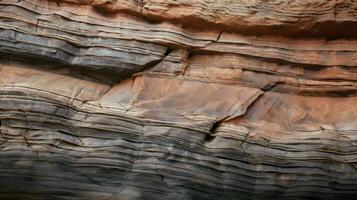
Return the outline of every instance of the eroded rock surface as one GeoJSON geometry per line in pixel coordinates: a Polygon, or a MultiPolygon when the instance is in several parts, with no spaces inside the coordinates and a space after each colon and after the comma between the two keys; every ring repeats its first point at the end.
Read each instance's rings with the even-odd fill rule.
{"type": "Polygon", "coordinates": [[[126,0],[0,0],[0,199],[169,200],[313,199],[357,199],[357,2],[352,0],[221,0],[126,0]]]}

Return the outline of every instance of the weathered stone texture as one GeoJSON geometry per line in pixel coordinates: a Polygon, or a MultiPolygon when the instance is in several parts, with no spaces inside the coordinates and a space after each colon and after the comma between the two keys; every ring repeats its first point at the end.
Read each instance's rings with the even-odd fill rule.
{"type": "Polygon", "coordinates": [[[211,200],[276,199],[357,199],[357,1],[351,0],[106,0],[0,0],[0,199],[143,200],[211,200]]]}

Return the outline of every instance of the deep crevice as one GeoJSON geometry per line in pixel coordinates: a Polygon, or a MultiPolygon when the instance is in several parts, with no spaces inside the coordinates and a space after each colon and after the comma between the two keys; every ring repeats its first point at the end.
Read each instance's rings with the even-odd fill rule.
{"type": "Polygon", "coordinates": [[[209,132],[206,135],[204,140],[208,142],[212,141],[216,137],[215,135],[218,129],[224,121],[225,121],[232,116],[226,116],[216,121],[212,124],[210,130],[209,128],[209,132]]]}

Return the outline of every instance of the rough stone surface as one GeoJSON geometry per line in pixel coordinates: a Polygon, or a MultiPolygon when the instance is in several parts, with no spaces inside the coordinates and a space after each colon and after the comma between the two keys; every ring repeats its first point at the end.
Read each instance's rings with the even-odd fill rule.
{"type": "Polygon", "coordinates": [[[172,200],[331,199],[357,199],[357,1],[350,0],[57,0],[0,0],[0,199],[119,200],[172,200]]]}

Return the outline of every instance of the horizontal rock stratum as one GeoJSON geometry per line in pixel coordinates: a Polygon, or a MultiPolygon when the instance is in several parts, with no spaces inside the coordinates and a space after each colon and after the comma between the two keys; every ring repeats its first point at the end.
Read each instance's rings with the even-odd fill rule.
{"type": "Polygon", "coordinates": [[[0,199],[53,200],[252,200],[357,199],[357,1],[353,0],[55,0],[0,0],[0,199]]]}

